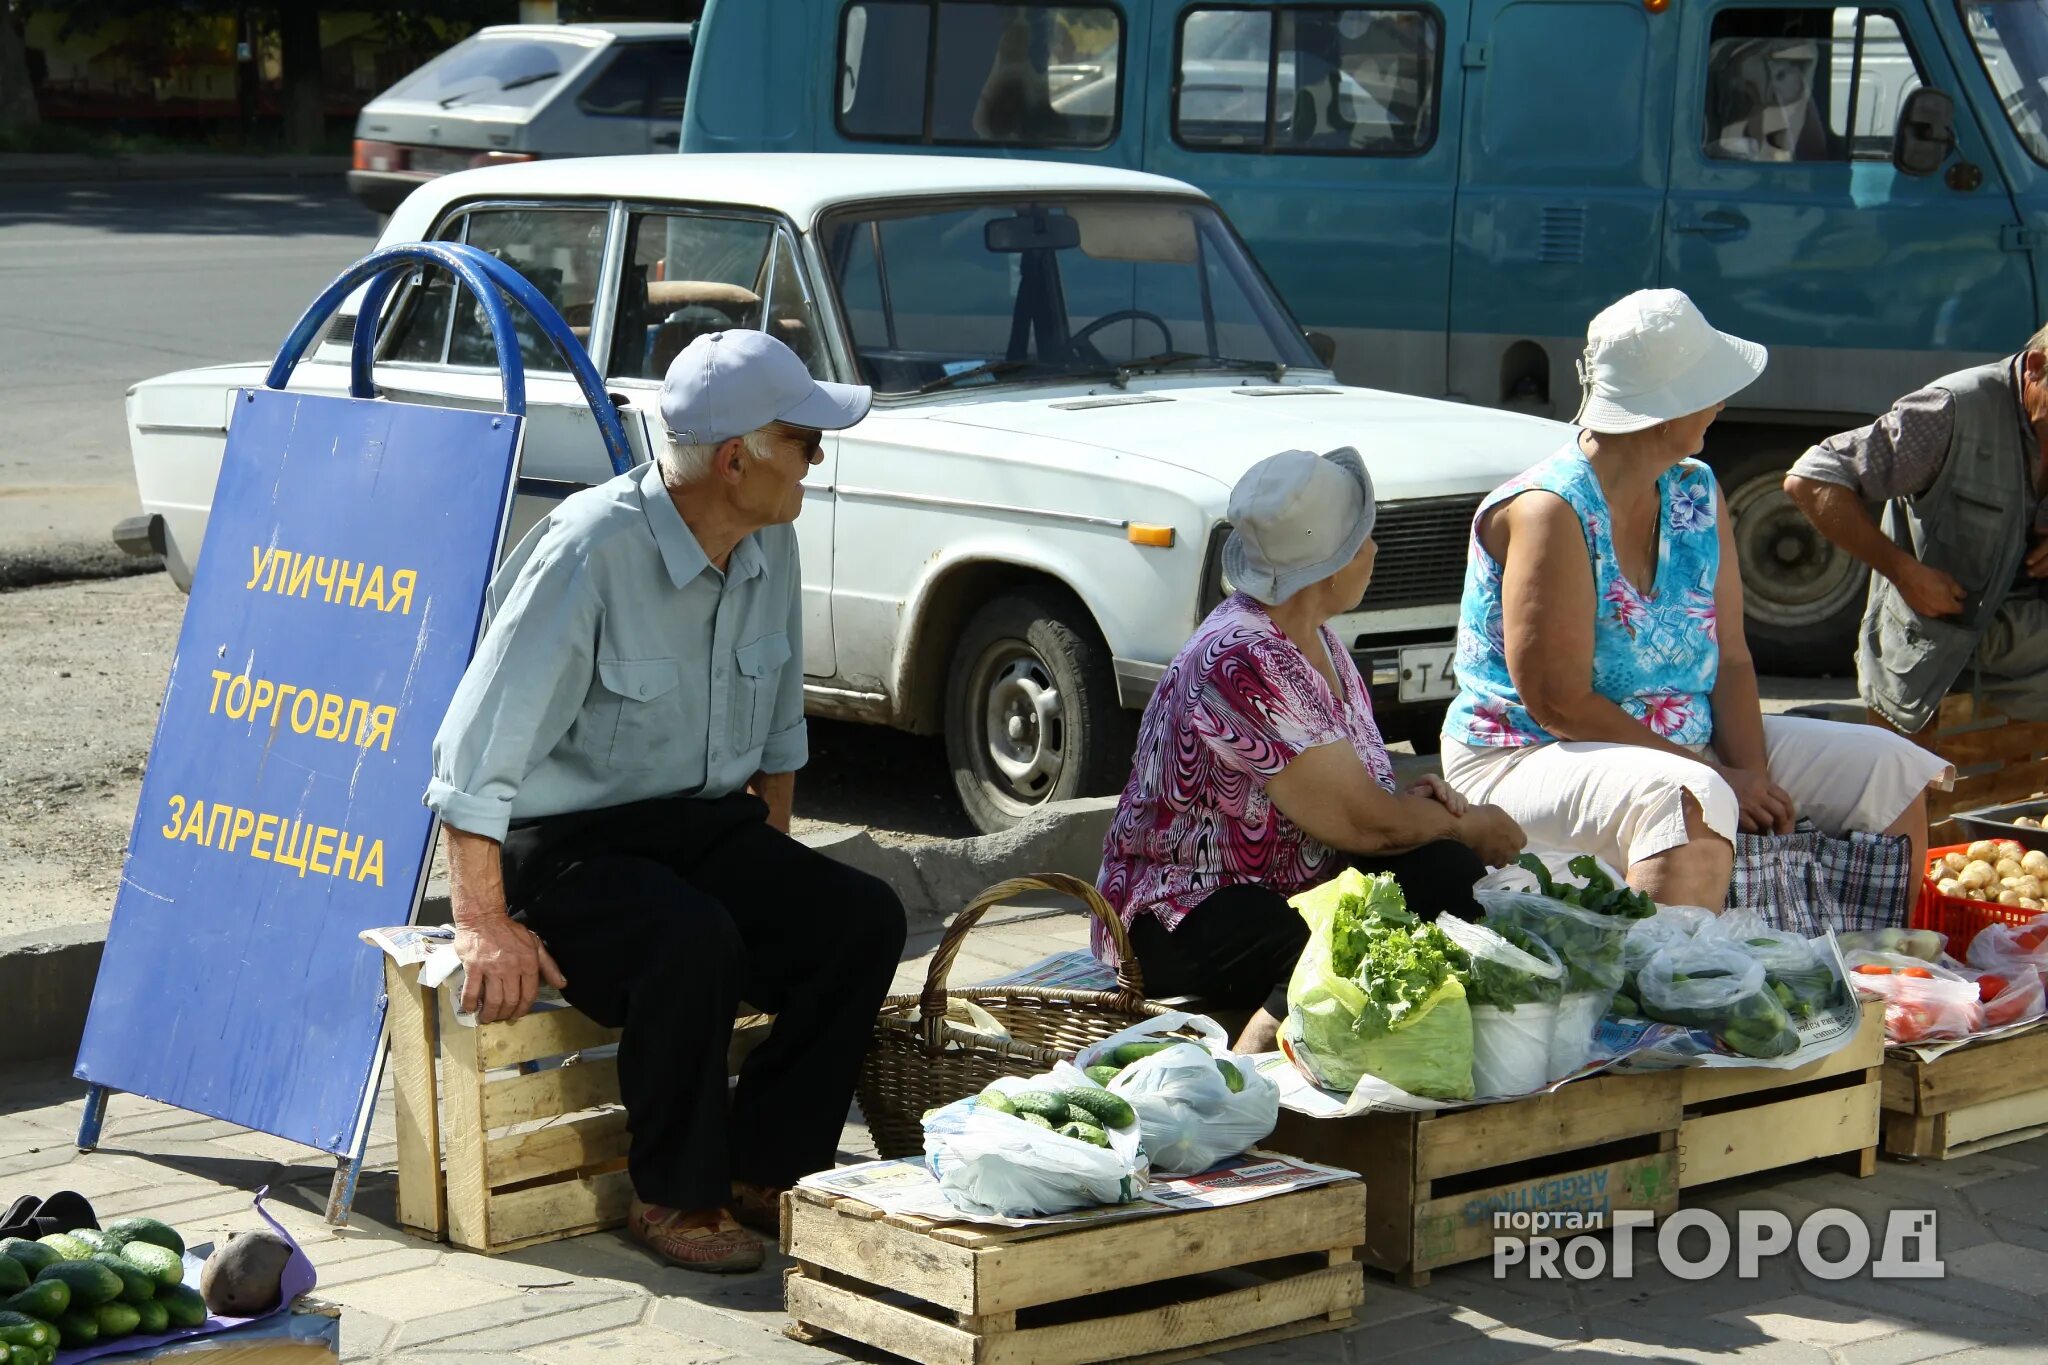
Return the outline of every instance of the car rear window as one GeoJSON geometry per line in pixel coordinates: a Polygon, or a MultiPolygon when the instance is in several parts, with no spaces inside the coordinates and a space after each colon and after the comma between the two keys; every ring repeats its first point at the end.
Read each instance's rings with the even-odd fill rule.
{"type": "Polygon", "coordinates": [[[480,35],[467,40],[429,62],[391,88],[380,98],[434,103],[450,108],[470,103],[530,107],[551,96],[564,73],[575,69],[592,53],[589,44],[535,37],[495,37],[480,35]]]}

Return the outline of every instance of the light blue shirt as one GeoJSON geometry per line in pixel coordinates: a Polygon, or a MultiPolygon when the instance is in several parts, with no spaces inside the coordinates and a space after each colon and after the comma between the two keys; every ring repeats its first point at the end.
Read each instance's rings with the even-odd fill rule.
{"type": "Polygon", "coordinates": [[[659,796],[715,798],[743,789],[757,773],[793,772],[808,759],[800,651],[802,610],[797,544],[792,526],[775,525],[741,539],[722,573],[712,566],[651,462],[567,499],[520,542],[497,573],[489,593],[490,623],[435,738],[433,778],[424,801],[453,827],[502,842],[511,820],[601,808],[659,796]]]}

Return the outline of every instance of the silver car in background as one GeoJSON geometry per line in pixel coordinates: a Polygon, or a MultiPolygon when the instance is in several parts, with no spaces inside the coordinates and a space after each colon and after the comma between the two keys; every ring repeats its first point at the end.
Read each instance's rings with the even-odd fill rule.
{"type": "Polygon", "coordinates": [[[368,104],[358,117],[348,186],[373,211],[388,215],[414,188],[440,174],[489,165],[557,157],[647,153],[676,149],[691,66],[693,25],[688,22],[487,26],[419,68],[368,104]]]}

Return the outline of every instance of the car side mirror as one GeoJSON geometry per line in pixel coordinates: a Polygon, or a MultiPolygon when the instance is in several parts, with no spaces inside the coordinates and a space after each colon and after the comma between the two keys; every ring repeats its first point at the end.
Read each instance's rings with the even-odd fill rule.
{"type": "Polygon", "coordinates": [[[1891,161],[1900,174],[1925,177],[1938,171],[1956,146],[1954,99],[1944,91],[1923,87],[1913,92],[1903,105],[1895,131],[1891,161]]]}
{"type": "Polygon", "coordinates": [[[1304,338],[1324,368],[1334,368],[1334,361],[1337,351],[1337,342],[1326,333],[1310,330],[1303,333],[1304,338]]]}

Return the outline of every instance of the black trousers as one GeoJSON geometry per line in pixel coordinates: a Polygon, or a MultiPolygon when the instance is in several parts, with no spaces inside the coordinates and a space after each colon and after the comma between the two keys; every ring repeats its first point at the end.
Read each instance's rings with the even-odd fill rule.
{"type": "MultiPolygon", "coordinates": [[[[1214,1005],[1230,1008],[1263,1007],[1279,1019],[1287,1015],[1287,984],[1309,936],[1308,926],[1280,893],[1253,882],[1219,889],[1208,896],[1169,931],[1154,915],[1139,915],[1129,935],[1150,996],[1195,995],[1214,1005]]],[[[1462,918],[1477,920],[1480,913],[1471,887],[1487,872],[1486,866],[1466,845],[1444,839],[1398,855],[1360,856],[1351,864],[1369,875],[1391,873],[1401,885],[1409,909],[1424,921],[1447,909],[1462,918]]]]}
{"type": "Polygon", "coordinates": [[[629,1170],[636,1192],[646,1202],[690,1210],[726,1205],[733,1179],[778,1188],[832,1164],[878,1007],[896,971],[905,938],[904,907],[884,882],[810,850],[766,824],[766,805],[748,794],[710,800],[658,799],[516,825],[503,843],[508,899],[515,916],[542,938],[566,976],[565,999],[601,1024],[622,1029],[618,1077],[630,1127],[629,1170]],[[749,1056],[730,1095],[726,1067],[731,1028],[741,1002],[777,1017],[768,1038],[749,1056]]]}

